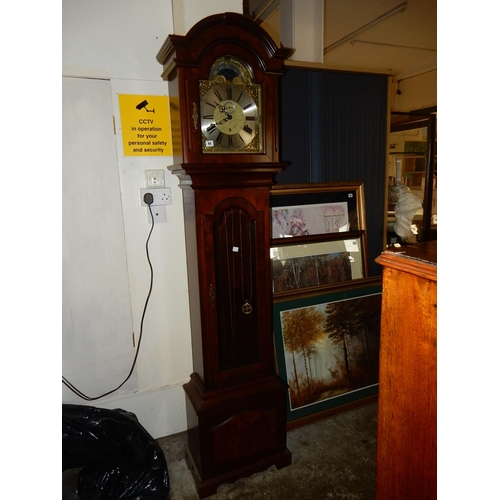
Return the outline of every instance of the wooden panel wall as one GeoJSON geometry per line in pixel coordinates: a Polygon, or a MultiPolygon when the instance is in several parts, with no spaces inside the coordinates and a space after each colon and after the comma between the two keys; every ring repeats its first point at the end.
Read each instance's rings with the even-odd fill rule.
{"type": "Polygon", "coordinates": [[[385,174],[387,115],[387,76],[299,69],[289,69],[281,80],[281,160],[292,164],[276,178],[279,184],[288,183],[353,181],[363,181],[365,185],[369,270],[371,276],[381,275],[381,267],[374,261],[384,249],[385,174]]]}

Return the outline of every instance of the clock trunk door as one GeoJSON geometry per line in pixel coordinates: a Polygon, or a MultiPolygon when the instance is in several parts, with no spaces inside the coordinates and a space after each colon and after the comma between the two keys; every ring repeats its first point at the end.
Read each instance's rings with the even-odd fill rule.
{"type": "Polygon", "coordinates": [[[207,352],[211,352],[210,359],[205,359],[205,382],[213,389],[231,386],[244,381],[271,373],[268,353],[271,336],[269,317],[268,271],[264,263],[269,261],[261,257],[267,254],[268,243],[265,236],[268,225],[265,210],[259,210],[246,198],[235,196],[223,199],[216,204],[211,212],[202,216],[205,241],[205,254],[210,253],[213,260],[207,268],[207,276],[200,277],[209,291],[208,318],[204,325],[204,340],[210,347],[207,352]]]}

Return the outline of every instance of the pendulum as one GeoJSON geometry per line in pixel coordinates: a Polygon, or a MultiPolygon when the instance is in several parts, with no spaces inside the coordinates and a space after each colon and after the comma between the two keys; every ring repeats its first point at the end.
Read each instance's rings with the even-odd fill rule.
{"type": "Polygon", "coordinates": [[[244,268],[243,243],[242,235],[242,231],[241,208],[239,213],[240,217],[239,225],[240,233],[240,243],[242,246],[242,251],[240,255],[241,261],[241,273],[242,295],[243,302],[242,311],[245,315],[251,314],[253,310],[251,303],[252,299],[252,258],[252,243],[251,228],[249,223],[248,238],[249,246],[248,251],[249,259],[250,281],[250,297],[245,299],[244,288],[244,273],[243,275],[244,268]]]}
{"type": "Polygon", "coordinates": [[[242,312],[247,315],[251,313],[253,309],[248,299],[246,299],[245,302],[242,307],[242,312]]]}

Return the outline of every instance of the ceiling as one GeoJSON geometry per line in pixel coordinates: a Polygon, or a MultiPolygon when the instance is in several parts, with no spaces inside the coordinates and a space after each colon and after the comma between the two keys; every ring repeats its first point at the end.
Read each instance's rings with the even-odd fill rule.
{"type": "MultiPolygon", "coordinates": [[[[396,75],[395,79],[400,80],[435,70],[437,66],[437,0],[324,0],[324,17],[323,64],[327,67],[336,69],[365,71],[396,75]]],[[[266,29],[276,40],[279,36],[280,0],[247,0],[245,7],[250,15],[266,29]]]]}

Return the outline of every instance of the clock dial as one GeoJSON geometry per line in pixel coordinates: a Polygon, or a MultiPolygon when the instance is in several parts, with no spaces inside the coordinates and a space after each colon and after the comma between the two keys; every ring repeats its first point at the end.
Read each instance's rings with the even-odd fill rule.
{"type": "Polygon", "coordinates": [[[215,109],[213,114],[216,126],[224,135],[233,135],[239,133],[244,127],[246,119],[243,109],[237,102],[230,100],[225,100],[220,102],[218,106],[215,109]]]}
{"type": "MultiPolygon", "coordinates": [[[[215,84],[205,81],[207,89],[201,97],[200,109],[201,113],[202,146],[204,152],[226,153],[260,151],[260,125],[258,101],[259,94],[257,85],[235,85],[229,82],[215,84]]],[[[202,93],[202,85],[199,92],[202,93]]]]}

